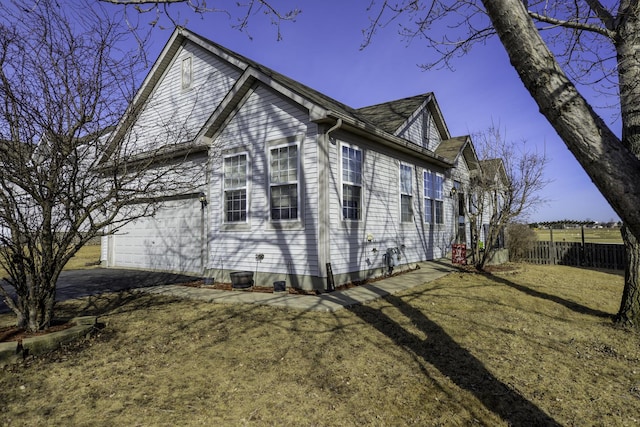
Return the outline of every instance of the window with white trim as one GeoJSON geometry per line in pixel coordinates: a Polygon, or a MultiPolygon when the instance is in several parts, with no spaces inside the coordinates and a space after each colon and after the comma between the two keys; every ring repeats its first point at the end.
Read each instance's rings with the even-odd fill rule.
{"type": "Polygon", "coordinates": [[[342,157],[341,165],[342,167],[342,205],[343,219],[354,220],[360,220],[362,216],[362,150],[344,145],[343,144],[341,153],[342,157]]]}
{"type": "Polygon", "coordinates": [[[401,222],[412,222],[413,220],[412,198],[413,192],[412,178],[413,172],[413,167],[409,165],[400,164],[400,212],[401,222]]]}
{"type": "Polygon", "coordinates": [[[270,215],[272,220],[285,220],[298,219],[298,146],[295,144],[291,145],[281,146],[270,149],[270,215]]]}
{"type": "Polygon", "coordinates": [[[239,155],[229,156],[224,158],[224,202],[225,206],[224,217],[225,222],[246,222],[247,218],[247,154],[240,154],[239,155]]]}
{"type": "Polygon", "coordinates": [[[444,175],[429,171],[424,171],[424,220],[426,223],[437,224],[444,224],[444,208],[443,195],[444,175]]]}

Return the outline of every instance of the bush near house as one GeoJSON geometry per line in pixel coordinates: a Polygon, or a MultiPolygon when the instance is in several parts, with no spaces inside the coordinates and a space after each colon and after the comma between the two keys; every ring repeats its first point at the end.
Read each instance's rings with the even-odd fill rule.
{"type": "Polygon", "coordinates": [[[507,226],[506,233],[506,245],[509,251],[509,260],[513,262],[518,262],[524,260],[536,241],[538,241],[538,237],[535,232],[527,224],[512,223],[507,226]]]}

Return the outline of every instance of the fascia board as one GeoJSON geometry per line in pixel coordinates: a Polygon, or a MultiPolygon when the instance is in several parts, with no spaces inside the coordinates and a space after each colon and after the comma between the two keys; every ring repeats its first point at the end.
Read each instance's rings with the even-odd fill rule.
{"type": "Polygon", "coordinates": [[[195,44],[205,50],[208,51],[214,55],[219,57],[233,66],[243,71],[249,67],[249,64],[230,54],[219,48],[197,34],[190,31],[182,27],[181,31],[184,38],[188,39],[195,44]]]}
{"type": "Polygon", "coordinates": [[[450,139],[451,135],[449,131],[440,108],[437,102],[435,95],[431,94],[426,107],[430,109],[433,116],[436,120],[436,123],[439,129],[444,136],[443,140],[444,139],[450,139]]]}
{"type": "Polygon", "coordinates": [[[464,157],[471,170],[471,165],[475,169],[479,168],[479,161],[475,147],[470,137],[467,135],[467,142],[464,148],[464,157]]]}

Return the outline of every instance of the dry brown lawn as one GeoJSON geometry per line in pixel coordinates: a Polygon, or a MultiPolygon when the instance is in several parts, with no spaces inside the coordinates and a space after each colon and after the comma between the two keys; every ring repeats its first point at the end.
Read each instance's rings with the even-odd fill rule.
{"type": "MultiPolygon", "coordinates": [[[[64,267],[65,270],[72,270],[92,268],[97,267],[100,261],[100,257],[101,245],[87,245],[82,247],[70,261],[64,267]]],[[[7,275],[6,271],[0,266],[0,279],[7,275]]]]}
{"type": "Polygon", "coordinates": [[[267,307],[217,305],[131,293],[105,295],[62,304],[63,314],[98,314],[105,327],[91,340],[0,372],[0,425],[113,426],[267,425],[290,426],[508,425],[629,426],[640,424],[640,334],[613,327],[610,317],[617,310],[624,279],[618,274],[558,266],[524,265],[515,272],[490,274],[456,273],[406,292],[363,306],[334,313],[295,312],[267,307]]]}

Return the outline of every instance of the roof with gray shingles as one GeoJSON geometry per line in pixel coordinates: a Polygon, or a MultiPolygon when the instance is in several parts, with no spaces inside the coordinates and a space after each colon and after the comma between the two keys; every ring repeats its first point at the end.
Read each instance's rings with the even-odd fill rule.
{"type": "Polygon", "coordinates": [[[415,96],[355,109],[276,71],[208,39],[198,34],[188,31],[189,36],[198,38],[215,47],[226,54],[231,56],[277,81],[285,85],[291,90],[317,104],[356,119],[370,124],[390,134],[394,134],[423,104],[426,100],[433,96],[431,92],[415,96]]]}
{"type": "Polygon", "coordinates": [[[482,172],[485,176],[491,179],[495,179],[496,176],[499,176],[503,183],[507,183],[509,180],[505,168],[503,160],[499,158],[495,158],[491,159],[480,160],[479,162],[482,172]]]}
{"type": "Polygon", "coordinates": [[[428,93],[402,99],[366,107],[356,110],[361,119],[369,122],[389,133],[394,134],[423,104],[432,94],[428,93]]]}
{"type": "Polygon", "coordinates": [[[228,55],[253,68],[258,70],[263,74],[279,82],[298,94],[311,101],[326,108],[336,111],[360,120],[355,109],[334,99],[295,80],[236,52],[198,34],[186,29],[181,29],[183,35],[188,37],[197,38],[212,46],[228,55]]]}
{"type": "MultiPolygon", "coordinates": [[[[285,86],[290,90],[307,99],[313,103],[364,123],[392,136],[430,97],[435,104],[432,92],[363,108],[355,109],[280,73],[191,31],[181,27],[177,28],[161,54],[138,94],[134,103],[144,102],[151,93],[153,87],[160,77],[163,69],[169,65],[170,58],[179,44],[183,43],[185,39],[199,40],[201,44],[217,50],[231,58],[235,59],[237,67],[243,71],[248,67],[255,69],[264,75],[285,86]],[[174,36],[177,43],[170,45],[174,36]]],[[[447,153],[446,159],[452,159],[457,157],[458,153],[447,153]]],[[[446,125],[439,122],[443,132],[447,134],[446,125]]],[[[434,153],[434,160],[437,160],[438,153],[434,153]]],[[[464,145],[458,145],[459,149],[464,149],[464,145]]],[[[126,126],[117,131],[123,132],[126,126]]],[[[439,113],[438,107],[434,106],[435,110],[439,113]]],[[[135,108],[132,113],[135,117],[135,108]]]]}
{"type": "Polygon", "coordinates": [[[447,140],[442,141],[436,149],[435,154],[453,162],[462,151],[465,145],[468,141],[468,136],[460,136],[458,137],[454,137],[447,140]]]}

